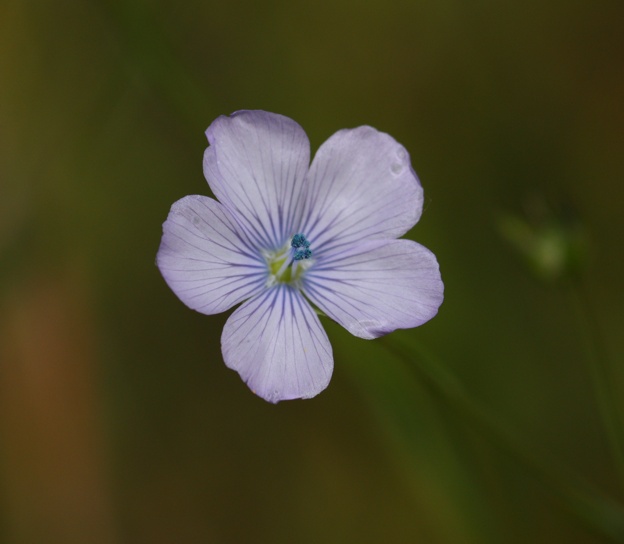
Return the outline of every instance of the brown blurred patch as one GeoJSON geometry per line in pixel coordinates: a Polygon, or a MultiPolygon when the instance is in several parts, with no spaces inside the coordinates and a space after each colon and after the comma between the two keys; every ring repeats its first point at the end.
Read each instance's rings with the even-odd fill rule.
{"type": "Polygon", "coordinates": [[[84,277],[75,269],[58,274],[33,276],[19,281],[0,304],[0,434],[3,445],[0,469],[5,484],[6,522],[10,542],[31,543],[110,543],[115,541],[109,492],[106,488],[104,440],[101,434],[100,409],[96,384],[96,365],[93,318],[89,315],[84,277]]]}

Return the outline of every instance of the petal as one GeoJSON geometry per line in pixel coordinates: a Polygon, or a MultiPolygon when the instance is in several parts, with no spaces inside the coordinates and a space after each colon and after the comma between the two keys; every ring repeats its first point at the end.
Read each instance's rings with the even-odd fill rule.
{"type": "Polygon", "coordinates": [[[267,279],[267,267],[259,253],[255,252],[229,212],[219,203],[208,197],[193,195],[184,198],[174,203],[163,226],[163,236],[157,256],[157,264],[167,283],[177,296],[189,307],[205,314],[219,313],[263,290],[267,279]]]}
{"type": "Polygon", "coordinates": [[[250,236],[258,246],[268,250],[281,248],[299,223],[303,182],[309,166],[310,154],[309,141],[303,129],[294,121],[281,115],[260,111],[240,111],[229,117],[221,116],[212,123],[206,132],[210,145],[204,155],[204,172],[211,189],[223,205],[235,214],[250,236]]]}
{"type": "Polygon", "coordinates": [[[253,392],[269,402],[299,398],[312,398],[328,386],[333,368],[333,359],[331,346],[315,312],[299,291],[282,284],[269,289],[245,303],[234,312],[227,321],[222,334],[222,349],[225,362],[228,367],[237,371],[253,392]]]}
{"type": "Polygon", "coordinates": [[[396,238],[402,235],[415,225],[421,215],[423,200],[423,192],[419,181],[411,166],[409,155],[405,148],[388,135],[368,126],[363,126],[355,129],[341,130],[328,139],[319,149],[312,163],[306,185],[306,204],[301,231],[307,236],[312,245],[312,250],[324,251],[365,239],[396,238]]]}
{"type": "Polygon", "coordinates": [[[321,260],[308,270],[304,279],[303,290],[305,295],[330,317],[339,323],[356,336],[367,339],[375,338],[396,330],[418,326],[435,316],[443,300],[443,285],[435,256],[429,250],[413,241],[401,239],[386,241],[381,240],[364,243],[341,253],[336,253],[321,260]]]}

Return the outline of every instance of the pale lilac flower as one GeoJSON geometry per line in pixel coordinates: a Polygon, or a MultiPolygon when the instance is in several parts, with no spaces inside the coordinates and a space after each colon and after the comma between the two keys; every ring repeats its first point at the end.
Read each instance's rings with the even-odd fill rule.
{"type": "Polygon", "coordinates": [[[398,239],[420,220],[424,195],[405,148],[386,134],[368,126],[338,131],[321,146],[310,166],[310,145],[304,130],[290,118],[262,111],[242,111],[217,118],[206,131],[210,145],[204,154],[204,174],[217,200],[203,196],[187,196],[174,203],[165,224],[156,262],[169,286],[186,305],[204,314],[220,313],[242,302],[225,323],[221,341],[225,364],[236,371],[255,393],[270,402],[315,396],[328,385],[333,369],[332,348],[313,305],[358,337],[372,339],[398,329],[420,326],[435,315],[443,299],[443,287],[436,258],[428,249],[410,240],[398,239]]]}

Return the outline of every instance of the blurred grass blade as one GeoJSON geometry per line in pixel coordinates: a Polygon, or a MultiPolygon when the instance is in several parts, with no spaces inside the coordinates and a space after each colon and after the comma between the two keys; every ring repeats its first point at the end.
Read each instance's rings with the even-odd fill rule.
{"type": "Polygon", "coordinates": [[[610,445],[613,458],[620,481],[620,491],[624,491],[624,423],[618,401],[619,396],[616,387],[617,382],[606,351],[604,341],[598,323],[598,317],[594,311],[591,299],[580,280],[572,280],[568,285],[568,292],[574,314],[577,320],[579,333],[586,354],[585,358],[600,412],[610,445]]]}
{"type": "Polygon", "coordinates": [[[199,122],[203,130],[206,119],[210,119],[211,115],[207,108],[212,102],[208,91],[190,72],[180,58],[176,56],[170,44],[161,30],[157,19],[152,11],[152,7],[148,2],[138,1],[129,2],[116,0],[102,0],[100,4],[117,34],[123,50],[129,53],[126,62],[129,70],[144,77],[150,85],[160,92],[178,115],[194,129],[199,122]]]}
{"type": "Polygon", "coordinates": [[[510,455],[526,470],[530,472],[563,503],[572,514],[585,523],[588,528],[614,542],[624,542],[624,508],[618,503],[605,496],[574,474],[565,469],[560,462],[549,458],[544,452],[540,452],[502,422],[490,411],[486,410],[471,399],[459,382],[444,366],[439,364],[422,348],[407,347],[397,339],[396,333],[392,338],[384,337],[380,341],[386,348],[406,365],[431,392],[439,396],[454,412],[459,419],[463,420],[481,433],[494,445],[510,455]]]}
{"type": "MultiPolygon", "coordinates": [[[[407,483],[415,504],[413,524],[424,525],[423,534],[435,534],[434,541],[458,544],[487,544],[500,542],[505,529],[498,526],[501,518],[492,514],[492,505],[487,498],[484,482],[480,480],[471,459],[451,430],[447,422],[448,414],[439,410],[439,405],[408,368],[393,354],[389,354],[379,342],[355,342],[346,338],[344,342],[334,342],[335,347],[349,346],[348,354],[337,354],[337,359],[348,368],[351,377],[365,394],[373,412],[383,443],[389,450],[397,466],[400,480],[407,483]]],[[[348,334],[331,322],[326,322],[333,338],[348,334]]]]}

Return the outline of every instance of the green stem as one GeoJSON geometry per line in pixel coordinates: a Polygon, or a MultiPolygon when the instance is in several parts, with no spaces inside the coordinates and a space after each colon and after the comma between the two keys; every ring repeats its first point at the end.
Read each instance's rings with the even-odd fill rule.
{"type": "Polygon", "coordinates": [[[527,469],[547,488],[562,501],[564,505],[590,528],[615,542],[624,542],[624,510],[620,504],[605,496],[577,476],[564,469],[559,462],[550,459],[542,452],[536,456],[534,447],[528,447],[526,441],[513,432],[494,415],[472,400],[458,380],[442,365],[436,363],[432,357],[420,347],[415,354],[409,349],[401,345],[394,339],[384,337],[380,341],[389,351],[406,364],[431,391],[499,448],[508,454],[527,469]]]}
{"type": "Polygon", "coordinates": [[[137,0],[130,2],[123,0],[100,0],[98,4],[116,32],[127,57],[128,69],[132,75],[139,73],[143,76],[151,87],[161,93],[179,117],[195,130],[198,125],[203,130],[203,119],[207,118],[208,104],[212,103],[209,89],[191,74],[168,42],[149,1],[137,0]]]}
{"type": "Polygon", "coordinates": [[[578,328],[586,355],[586,362],[602,420],[606,431],[614,462],[619,478],[621,491],[624,491],[624,424],[620,410],[618,409],[617,396],[615,389],[616,380],[611,367],[591,300],[580,281],[569,283],[568,291],[578,324],[578,328]]]}

